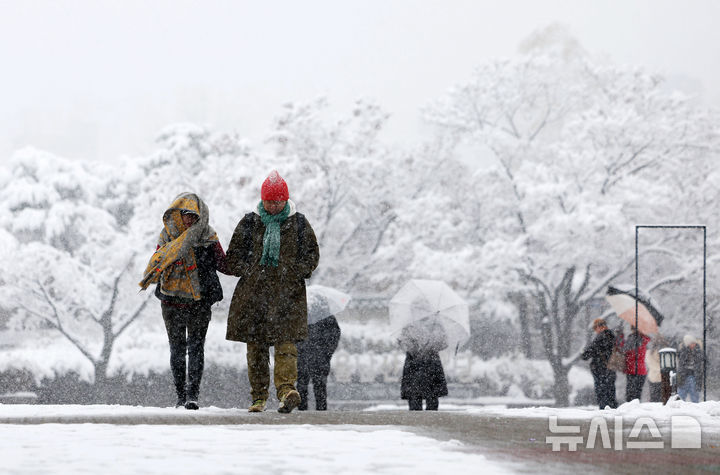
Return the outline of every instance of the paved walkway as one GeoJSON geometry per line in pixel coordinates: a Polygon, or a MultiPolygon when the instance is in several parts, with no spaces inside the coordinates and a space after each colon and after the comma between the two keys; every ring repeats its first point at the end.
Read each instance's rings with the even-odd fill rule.
{"type": "MultiPolygon", "coordinates": [[[[349,425],[394,426],[441,440],[458,440],[464,443],[464,450],[482,454],[490,459],[510,463],[521,473],[579,473],[647,474],[704,473],[720,471],[720,434],[703,435],[701,449],[623,449],[603,448],[598,438],[595,449],[586,449],[582,443],[576,451],[562,450],[554,453],[545,438],[550,435],[547,419],[541,418],[519,418],[460,412],[425,412],[391,411],[364,412],[342,411],[317,412],[313,411],[280,414],[274,411],[252,414],[240,409],[232,410],[211,409],[196,411],[144,408],[130,408],[126,411],[99,412],[94,414],[90,405],[87,413],[63,413],[42,410],[43,406],[37,406],[38,411],[30,416],[27,412],[16,417],[5,411],[0,416],[0,424],[44,424],[48,423],[75,424],[85,423],[131,425],[141,424],[172,425],[180,424],[199,425],[217,424],[222,425],[258,424],[271,425],[349,425]]],[[[575,421],[581,428],[581,434],[588,434],[589,421],[575,421]]],[[[622,428],[626,439],[633,424],[628,423],[622,428]]],[[[611,442],[616,440],[612,423],[608,427],[611,442]]],[[[664,447],[670,447],[669,437],[664,437],[664,447]]],[[[571,420],[563,419],[562,425],[573,424],[571,420]]]]}

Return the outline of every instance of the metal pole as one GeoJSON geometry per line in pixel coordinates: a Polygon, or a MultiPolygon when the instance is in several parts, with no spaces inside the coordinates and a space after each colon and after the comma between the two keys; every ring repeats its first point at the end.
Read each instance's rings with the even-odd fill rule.
{"type": "Polygon", "coordinates": [[[707,401],[707,383],[706,385],[707,375],[706,332],[706,265],[707,243],[707,231],[706,226],[703,226],[703,397],[704,401],[707,401]]]}
{"type": "Polygon", "coordinates": [[[636,354],[635,355],[635,377],[638,373],[639,345],[638,313],[639,305],[638,299],[639,291],[639,273],[638,275],[639,267],[639,226],[636,225],[635,242],[635,331],[638,332],[635,339],[636,354]]]}

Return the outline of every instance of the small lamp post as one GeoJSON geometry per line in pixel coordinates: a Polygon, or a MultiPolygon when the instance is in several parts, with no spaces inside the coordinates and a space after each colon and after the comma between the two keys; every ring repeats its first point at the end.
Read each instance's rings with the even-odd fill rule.
{"type": "Polygon", "coordinates": [[[663,404],[666,404],[672,393],[672,381],[676,367],[676,363],[677,351],[673,348],[664,348],[659,350],[661,374],[661,395],[663,404]]]}

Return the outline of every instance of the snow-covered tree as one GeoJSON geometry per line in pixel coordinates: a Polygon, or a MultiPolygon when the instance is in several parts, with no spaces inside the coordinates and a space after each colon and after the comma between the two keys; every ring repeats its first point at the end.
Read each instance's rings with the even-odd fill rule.
{"type": "Polygon", "coordinates": [[[275,158],[289,164],[288,177],[291,188],[291,196],[297,196],[303,213],[307,215],[315,230],[321,249],[321,263],[313,278],[318,281],[351,291],[356,290],[373,292],[387,284],[384,280],[385,272],[391,267],[381,254],[389,229],[397,218],[396,208],[404,186],[394,180],[398,166],[396,159],[379,143],[378,136],[389,116],[376,105],[361,100],[356,102],[350,113],[335,121],[328,111],[328,102],[321,98],[307,104],[287,104],[282,112],[275,120],[275,126],[268,140],[275,148],[275,158]]]}
{"type": "Polygon", "coordinates": [[[127,222],[133,211],[129,202],[131,187],[113,167],[95,166],[93,170],[85,163],[65,160],[36,150],[24,150],[14,157],[0,183],[4,199],[0,201],[2,234],[8,278],[4,280],[2,289],[6,302],[14,311],[10,324],[17,327],[52,328],[74,345],[93,365],[96,384],[104,381],[115,341],[142,313],[148,299],[127,291],[127,282],[136,280],[137,271],[133,267],[134,250],[132,237],[128,235],[127,222]]]}
{"type": "Polygon", "coordinates": [[[133,161],[142,173],[136,182],[137,192],[132,201],[134,207],[138,210],[130,224],[133,233],[141,236],[146,246],[154,247],[162,222],[162,215],[175,196],[183,192],[195,192],[209,205],[211,224],[217,231],[224,246],[229,242],[231,232],[243,213],[249,211],[256,203],[257,196],[251,190],[258,190],[262,182],[260,178],[265,171],[257,156],[253,154],[248,144],[237,136],[213,132],[207,128],[191,124],[176,124],[165,128],[158,136],[156,150],[148,156],[133,161]]]}
{"type": "MultiPolygon", "coordinates": [[[[684,221],[688,210],[677,208],[678,182],[686,183],[691,178],[682,171],[705,161],[717,143],[717,129],[709,117],[687,98],[661,90],[661,78],[638,71],[593,64],[589,59],[577,54],[561,57],[530,54],[514,60],[493,61],[480,66],[469,82],[459,85],[426,109],[426,118],[461,143],[472,144],[491,153],[496,164],[476,174],[475,189],[480,190],[480,204],[493,221],[478,251],[478,272],[483,276],[470,291],[481,297],[496,293],[498,288],[523,290],[513,297],[532,299],[520,318],[531,319],[541,336],[546,357],[554,370],[557,403],[568,403],[568,371],[577,359],[576,349],[585,341],[576,330],[587,325],[584,309],[593,300],[602,296],[608,284],[627,276],[634,262],[634,224],[642,223],[684,221]]],[[[683,280],[692,272],[679,261],[674,273],[652,287],[683,280]]],[[[671,254],[661,243],[643,248],[643,255],[671,254]]]]}

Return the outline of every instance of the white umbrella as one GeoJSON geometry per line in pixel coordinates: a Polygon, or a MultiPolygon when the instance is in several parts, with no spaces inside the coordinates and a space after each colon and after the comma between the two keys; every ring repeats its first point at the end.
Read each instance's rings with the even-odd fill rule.
{"type": "Polygon", "coordinates": [[[350,295],[333,288],[320,285],[309,285],[307,288],[308,324],[313,324],[332,315],[335,315],[345,309],[351,299],[350,295]]]}
{"type": "MultiPolygon", "coordinates": [[[[446,334],[448,350],[455,354],[460,345],[467,341],[470,335],[469,316],[469,308],[467,303],[459,296],[443,281],[414,279],[405,284],[390,301],[389,309],[391,330],[392,334],[399,335],[403,328],[413,325],[413,332],[417,331],[418,322],[424,319],[428,321],[436,320],[441,324],[446,334]]],[[[432,335],[427,334],[428,339],[432,339],[432,335]]],[[[432,325],[427,325],[430,330],[432,325]]]]}

